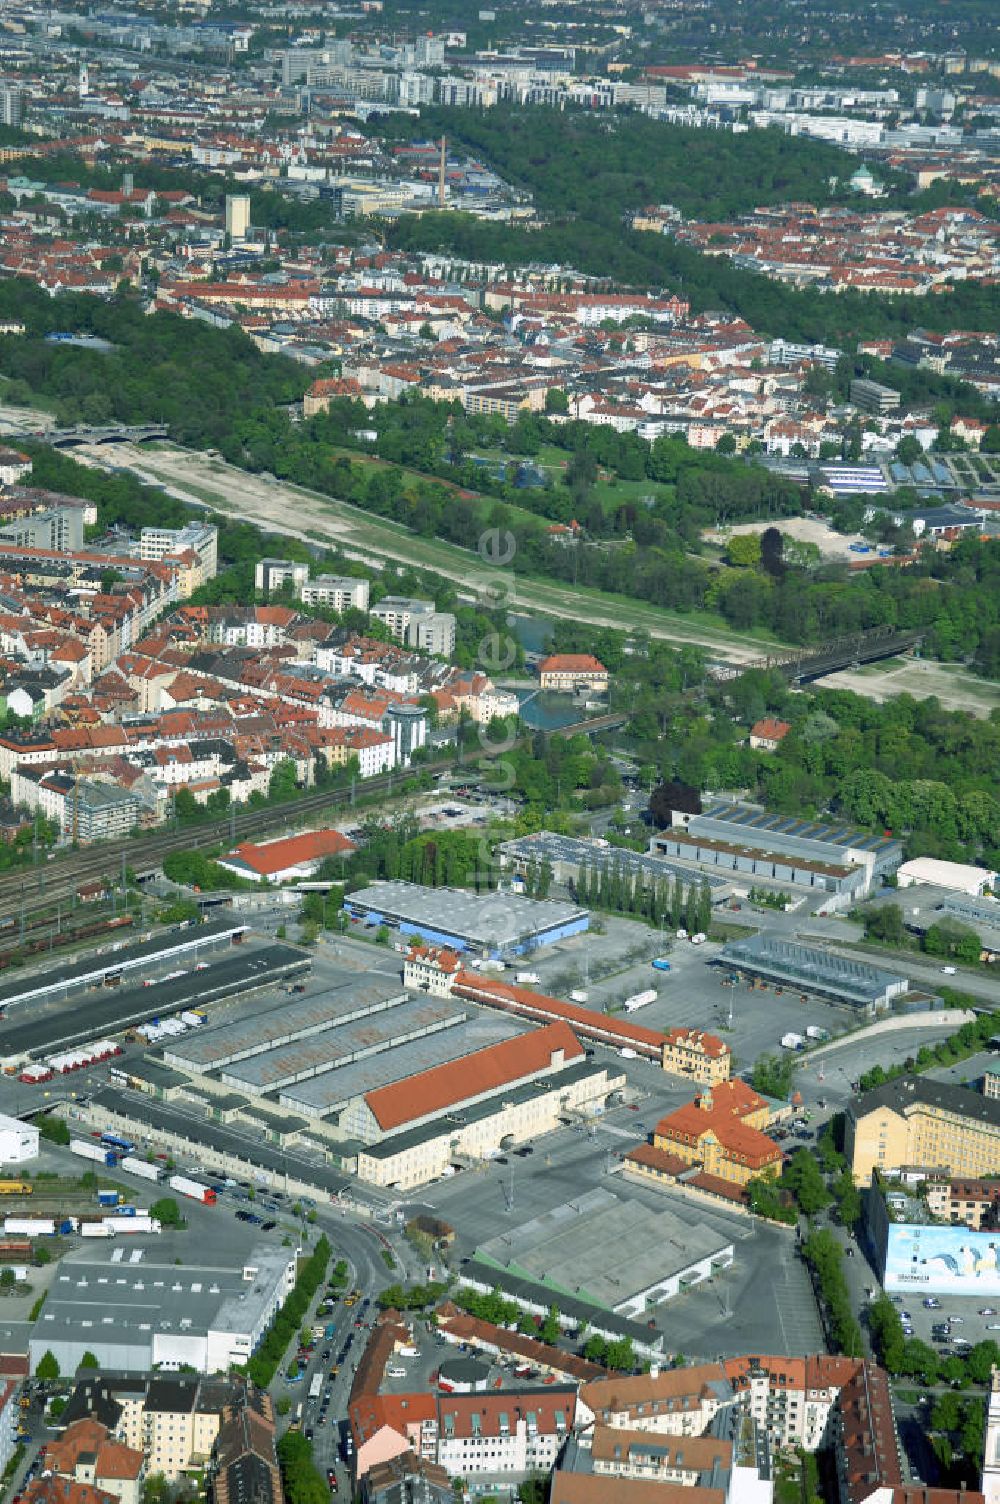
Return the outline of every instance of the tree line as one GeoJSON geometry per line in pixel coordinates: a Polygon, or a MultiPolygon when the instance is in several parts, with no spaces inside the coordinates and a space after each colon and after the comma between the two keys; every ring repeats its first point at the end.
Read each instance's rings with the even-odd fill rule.
{"type": "MultiPolygon", "coordinates": [[[[839,562],[807,570],[784,560],[782,569],[729,567],[690,551],[702,525],[753,516],[788,516],[803,509],[801,490],[759,467],[716,455],[697,455],[681,440],[663,437],[652,444],[604,429],[573,431],[569,497],[588,501],[597,466],[624,477],[638,467],[653,486],[653,506],[624,503],[610,512],[600,504],[587,516],[604,536],[570,547],[554,539],[545,520],[548,492],[541,493],[541,515],[456,489],[442,480],[331,453],[329,430],[313,422],[294,426],[281,405],[300,395],[306,377],[291,361],[262,355],[238,330],[223,331],[170,315],[143,316],[129,299],[104,303],[89,296],[51,300],[20,283],[0,284],[0,313],[26,318],[30,336],[0,338],[0,359],[36,392],[77,402],[82,392],[100,394],[102,407],[81,415],[89,421],[165,421],[179,442],[218,447],[227,459],[349,501],[421,533],[473,550],[487,525],[513,533],[520,570],[578,586],[589,586],[683,612],[704,611],[737,631],[764,630],[793,643],[821,642],[836,634],[884,625],[924,630],[926,651],[947,660],[971,659],[979,671],[1000,678],[1000,544],[965,539],[947,555],[934,555],[905,570],[878,569],[853,578],[839,562]],[[44,343],[44,333],[64,324],[111,339],[116,350],[104,352],[44,343]]],[[[447,423],[448,409],[426,416],[434,404],[413,404],[420,421],[409,428],[412,458],[447,423]]],[[[244,587],[260,533],[245,524],[229,524],[225,541],[242,567],[244,587]]],[[[145,504],[150,514],[174,515],[175,504],[154,492],[145,504]]],[[[385,409],[390,430],[411,417],[409,403],[385,409]]]]}

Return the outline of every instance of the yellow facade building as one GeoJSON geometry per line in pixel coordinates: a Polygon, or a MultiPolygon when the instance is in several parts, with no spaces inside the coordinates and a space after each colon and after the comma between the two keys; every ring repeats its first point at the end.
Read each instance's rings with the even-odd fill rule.
{"type": "Polygon", "coordinates": [[[703,1085],[714,1085],[728,1080],[731,1073],[732,1054],[729,1046],[717,1036],[696,1028],[675,1025],[665,1036],[661,1065],[665,1071],[686,1077],[703,1085]]]}
{"type": "Polygon", "coordinates": [[[973,1178],[996,1174],[1000,1166],[1000,1101],[966,1089],[920,1076],[902,1076],[871,1090],[849,1104],[846,1115],[845,1150],[856,1184],[869,1185],[874,1169],[890,1174],[905,1166],[947,1171],[950,1175],[973,1178]]]}
{"type": "Polygon", "coordinates": [[[657,1123],[653,1135],[653,1147],[676,1161],[700,1168],[705,1174],[734,1185],[746,1185],[751,1179],[773,1177],[780,1173],[783,1157],[781,1148],[763,1131],[771,1121],[768,1101],[739,1079],[733,1078],[702,1091],[693,1102],[675,1110],[657,1123]]]}

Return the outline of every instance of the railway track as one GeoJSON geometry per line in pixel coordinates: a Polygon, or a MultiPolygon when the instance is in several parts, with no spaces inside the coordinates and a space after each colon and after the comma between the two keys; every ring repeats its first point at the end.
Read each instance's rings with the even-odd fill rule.
{"type": "MultiPolygon", "coordinates": [[[[140,878],[149,874],[172,852],[213,846],[224,840],[236,842],[299,824],[322,811],[347,813],[354,807],[348,794],[333,790],[315,790],[285,804],[244,811],[212,822],[109,843],[63,856],[0,877],[0,919],[26,916],[73,899],[81,884],[100,878],[116,879],[123,859],[140,878]]],[[[358,792],[364,797],[383,792],[392,794],[406,778],[397,772],[366,779],[358,792]]],[[[450,758],[422,765],[420,771],[436,775],[456,766],[450,758]]],[[[497,755],[484,748],[482,756],[497,755]]]]}
{"type": "MultiPolygon", "coordinates": [[[[203,848],[227,841],[234,843],[300,824],[321,811],[348,813],[355,806],[349,794],[338,790],[315,790],[287,803],[247,810],[206,823],[118,841],[64,855],[0,877],[0,921],[36,913],[73,900],[80,885],[99,878],[116,879],[123,859],[139,877],[150,875],[171,852],[203,848]]],[[[392,794],[407,777],[397,771],[364,780],[357,789],[362,799],[381,792],[392,794]]],[[[597,732],[620,723],[622,716],[606,715],[560,728],[560,735],[597,732]]],[[[482,759],[498,759],[513,747],[495,747],[486,739],[467,764],[471,772],[482,759]]],[[[450,757],[420,765],[419,772],[434,775],[451,770],[461,771],[462,765],[450,757]]],[[[528,733],[511,745],[516,746],[531,740],[528,733]]]]}

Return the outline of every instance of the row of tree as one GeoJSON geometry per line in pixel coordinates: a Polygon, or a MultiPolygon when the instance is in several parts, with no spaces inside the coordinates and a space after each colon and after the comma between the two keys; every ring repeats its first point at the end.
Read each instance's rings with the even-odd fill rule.
{"type": "Polygon", "coordinates": [[[646,881],[644,874],[629,874],[620,861],[613,859],[583,865],[572,886],[575,900],[583,906],[612,913],[638,916],[661,928],[674,930],[683,926],[690,934],[707,933],[711,922],[711,889],[705,880],[684,882],[679,874],[672,883],[667,879],[646,881]]]}
{"type": "Polygon", "coordinates": [[[297,1338],[300,1326],[309,1309],[312,1300],[324,1279],[331,1254],[331,1244],[323,1234],[299,1275],[294,1287],[282,1306],[258,1349],[246,1364],[246,1374],[259,1388],[266,1389],[272,1380],[290,1343],[297,1338]]]}
{"type": "MultiPolygon", "coordinates": [[[[916,1054],[886,1067],[878,1063],[859,1077],[859,1090],[867,1091],[901,1075],[921,1073],[935,1067],[950,1066],[978,1052],[1000,1029],[1000,1012],[981,1012],[938,1044],[921,1046],[916,1054]]],[[[943,990],[946,1000],[956,1004],[978,1005],[980,1000],[943,990]]]]}

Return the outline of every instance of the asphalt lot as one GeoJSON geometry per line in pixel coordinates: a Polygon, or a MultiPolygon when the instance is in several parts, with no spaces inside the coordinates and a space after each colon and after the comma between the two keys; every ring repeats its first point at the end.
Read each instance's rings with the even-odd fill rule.
{"type": "MultiPolygon", "coordinates": [[[[508,1163],[462,1173],[428,1189],[419,1203],[456,1227],[453,1265],[507,1225],[522,1223],[600,1183],[624,1199],[635,1198],[654,1208],[669,1207],[688,1223],[703,1222],[737,1244],[734,1268],[660,1306],[655,1319],[668,1351],[705,1358],[751,1350],[803,1354],[823,1345],[808,1275],[796,1255],[794,1235],[672,1192],[639,1185],[617,1173],[622,1153],[644,1136],[639,1125],[651,1128],[655,1119],[650,1098],[636,1113],[619,1108],[590,1133],[587,1129],[564,1129],[538,1142],[531,1157],[508,1156],[508,1163]]],[[[687,1099],[689,1088],[677,1083],[677,1101],[687,1099]]],[[[666,1105],[669,1086],[656,1102],[666,1105]]]]}
{"type": "MultiPolygon", "coordinates": [[[[933,1045],[954,1032],[957,1025],[954,1015],[946,1013],[940,1022],[921,1027],[905,1026],[875,1037],[861,1033],[838,1044],[813,1060],[807,1055],[801,1057],[795,1079],[796,1086],[808,1106],[815,1107],[820,1099],[825,1100],[831,1113],[840,1110],[852,1094],[851,1083],[876,1064],[890,1065],[915,1054],[922,1045],[933,1045]]],[[[947,1070],[931,1072],[940,1078],[962,1083],[982,1075],[984,1063],[993,1058],[982,1054],[947,1070]]]]}

